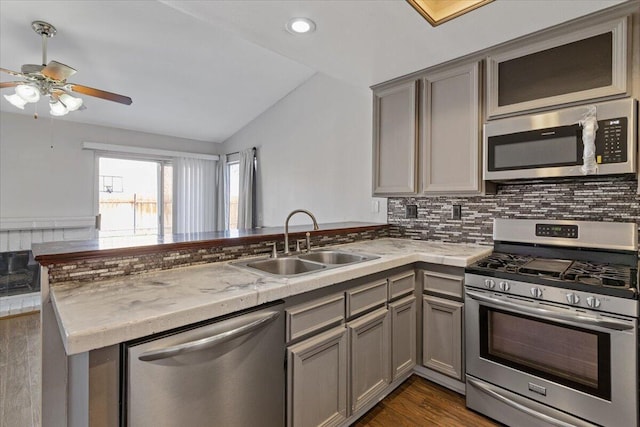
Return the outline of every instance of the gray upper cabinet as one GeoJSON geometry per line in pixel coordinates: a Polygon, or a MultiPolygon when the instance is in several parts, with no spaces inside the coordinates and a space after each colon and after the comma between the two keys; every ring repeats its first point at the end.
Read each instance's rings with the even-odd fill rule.
{"type": "Polygon", "coordinates": [[[421,178],[421,193],[425,195],[450,194],[455,193],[474,194],[482,191],[480,146],[481,142],[481,125],[480,108],[481,102],[480,65],[477,61],[452,68],[450,67],[438,72],[425,74],[421,79],[422,97],[421,117],[423,121],[420,156],[421,178]]]}
{"type": "Polygon", "coordinates": [[[417,137],[417,82],[412,80],[387,88],[374,91],[373,122],[373,194],[377,196],[400,194],[414,194],[416,189],[417,137]]]}
{"type": "Polygon", "coordinates": [[[603,97],[626,94],[628,90],[628,79],[629,35],[630,27],[628,16],[596,25],[587,26],[583,29],[535,43],[531,43],[489,56],[487,60],[487,110],[489,118],[531,110],[603,97]]]}

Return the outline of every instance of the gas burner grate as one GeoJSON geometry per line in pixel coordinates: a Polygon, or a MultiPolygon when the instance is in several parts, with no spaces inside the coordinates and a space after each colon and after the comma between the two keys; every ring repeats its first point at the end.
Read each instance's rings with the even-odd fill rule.
{"type": "Polygon", "coordinates": [[[633,275],[630,267],[619,265],[613,265],[579,261],[575,261],[563,276],[564,279],[586,284],[598,286],[619,287],[629,287],[631,284],[631,279],[633,275]]]}
{"type": "Polygon", "coordinates": [[[520,266],[529,262],[532,258],[520,255],[495,252],[485,258],[479,261],[475,265],[475,267],[486,269],[510,272],[516,273],[520,266]]]}

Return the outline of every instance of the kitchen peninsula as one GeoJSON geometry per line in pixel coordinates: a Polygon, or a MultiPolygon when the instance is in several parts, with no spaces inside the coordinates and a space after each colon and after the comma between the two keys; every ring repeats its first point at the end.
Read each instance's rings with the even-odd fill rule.
{"type": "MultiPolygon", "coordinates": [[[[263,255],[270,250],[264,242],[282,240],[281,230],[252,232],[244,236],[228,237],[226,250],[208,258],[207,246],[224,245],[225,239],[220,236],[207,240],[188,241],[181,239],[167,243],[120,248],[100,242],[70,243],[66,253],[62,245],[42,245],[36,248],[36,256],[43,266],[43,308],[42,312],[43,342],[43,425],[57,425],[59,421],[72,425],[86,425],[95,408],[96,391],[90,378],[118,364],[102,350],[113,349],[117,360],[120,343],[225,315],[277,300],[295,298],[303,294],[361,278],[403,268],[411,270],[416,263],[454,267],[463,267],[489,254],[491,247],[390,238],[388,225],[346,223],[321,226],[321,231],[312,232],[312,247],[331,245],[331,249],[371,255],[377,257],[369,261],[296,277],[276,277],[248,271],[227,261],[241,256],[256,255],[256,244],[263,255]],[[102,267],[89,274],[82,271],[91,262],[100,262],[102,267]],[[158,256],[168,263],[165,270],[157,264],[158,256]],[[136,267],[153,257],[150,268],[136,267]],[[176,259],[185,261],[180,268],[172,268],[176,259]],[[100,364],[97,359],[106,354],[106,358],[100,364]]],[[[302,226],[291,229],[292,238],[300,237],[308,227],[302,226]]],[[[111,418],[103,417],[102,425],[111,425],[118,417],[117,408],[111,418]]],[[[106,401],[97,403],[105,412],[110,410],[106,401]]],[[[111,387],[118,390],[117,377],[111,379],[111,387]]],[[[107,389],[97,391],[103,398],[108,393],[107,389]]]]}

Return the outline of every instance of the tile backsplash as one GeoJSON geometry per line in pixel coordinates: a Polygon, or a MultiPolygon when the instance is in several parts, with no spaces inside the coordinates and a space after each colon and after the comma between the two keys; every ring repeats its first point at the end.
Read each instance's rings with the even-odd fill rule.
{"type": "Polygon", "coordinates": [[[549,219],[566,219],[592,221],[634,222],[640,225],[640,197],[637,193],[638,180],[606,177],[562,182],[551,182],[499,185],[495,195],[464,197],[448,196],[426,197],[394,197],[388,199],[388,223],[395,226],[391,228],[392,234],[409,238],[450,242],[460,242],[486,244],[492,244],[492,222],[494,218],[549,219]],[[417,205],[418,214],[416,218],[406,218],[406,205],[417,205]],[[461,205],[461,219],[454,220],[452,214],[452,205],[461,205]]]}
{"type": "MultiPolygon", "coordinates": [[[[159,248],[156,252],[131,256],[108,256],[75,260],[47,265],[48,271],[49,283],[53,285],[64,282],[73,281],[81,281],[85,282],[120,277],[153,271],[164,270],[207,263],[227,261],[250,256],[269,255],[271,251],[269,244],[275,242],[280,253],[284,250],[284,244],[280,236],[274,240],[267,239],[256,243],[238,243],[236,239],[231,239],[227,242],[223,240],[214,244],[205,244],[200,248],[172,249],[159,248]]],[[[331,245],[351,243],[363,240],[371,240],[389,236],[390,227],[380,227],[374,230],[354,231],[345,231],[338,229],[328,234],[319,235],[311,232],[311,242],[313,248],[331,245]]],[[[391,226],[396,236],[399,231],[391,226]]]]}

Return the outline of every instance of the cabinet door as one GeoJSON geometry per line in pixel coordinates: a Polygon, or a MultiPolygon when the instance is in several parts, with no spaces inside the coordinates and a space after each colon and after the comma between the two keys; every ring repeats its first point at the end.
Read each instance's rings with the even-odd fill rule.
{"type": "Polygon", "coordinates": [[[535,43],[530,44],[488,57],[487,87],[489,116],[493,117],[528,110],[620,94],[627,92],[628,50],[628,18],[624,17],[597,25],[590,25],[578,31],[535,43]]]}
{"type": "Polygon", "coordinates": [[[462,381],[463,377],[463,334],[462,330],[463,308],[463,303],[430,296],[423,296],[423,364],[427,367],[462,381]]]}
{"type": "Polygon", "coordinates": [[[481,191],[480,149],[481,145],[480,88],[479,63],[475,62],[440,72],[426,75],[422,78],[423,104],[421,115],[424,121],[420,164],[422,168],[422,186],[421,190],[423,194],[477,193],[481,191]]]}
{"type": "Polygon", "coordinates": [[[416,297],[413,295],[389,304],[390,314],[391,312],[392,338],[391,352],[392,354],[392,381],[411,370],[416,364],[416,297]]]}
{"type": "Polygon", "coordinates": [[[390,382],[390,319],[389,312],[386,308],[382,308],[351,322],[347,324],[350,333],[351,349],[351,407],[353,413],[376,397],[390,382]]]}
{"type": "Polygon", "coordinates": [[[417,140],[417,98],[416,81],[402,83],[387,89],[374,91],[373,97],[374,101],[373,134],[373,195],[415,194],[416,190],[417,140]]]}
{"type": "Polygon", "coordinates": [[[308,339],[288,348],[288,373],[287,410],[289,427],[335,426],[345,421],[347,417],[347,365],[348,359],[347,342],[347,329],[342,326],[308,339]]]}

